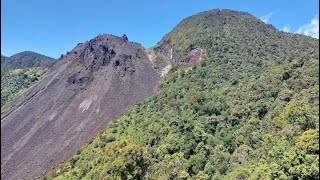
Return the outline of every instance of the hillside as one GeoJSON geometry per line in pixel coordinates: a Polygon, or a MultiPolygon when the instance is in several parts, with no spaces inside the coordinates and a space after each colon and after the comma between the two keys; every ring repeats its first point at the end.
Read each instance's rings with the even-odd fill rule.
{"type": "Polygon", "coordinates": [[[105,127],[107,123],[121,116],[125,112],[154,93],[154,89],[159,79],[159,74],[155,72],[143,48],[140,44],[129,41],[126,36],[120,37],[104,34],[83,43],[79,43],[77,46],[54,63],[46,76],[29,90],[16,102],[10,105],[1,115],[1,179],[34,179],[60,164],[77,151],[83,144],[88,142],[100,130],[105,127]]]}
{"type": "Polygon", "coordinates": [[[26,68],[35,67],[46,67],[52,64],[55,59],[50,57],[39,54],[34,52],[29,51],[25,51],[13,55],[9,57],[1,56],[1,72],[10,70],[26,68]],[[4,60],[3,62],[3,57],[5,57],[4,60]]]}
{"type": "Polygon", "coordinates": [[[5,106],[5,105],[11,102],[19,96],[23,94],[25,92],[33,85],[43,78],[48,69],[46,68],[36,67],[38,68],[31,68],[17,69],[4,72],[1,76],[1,111],[5,106]]]}
{"type": "Polygon", "coordinates": [[[8,57],[1,55],[1,66],[5,61],[6,63],[6,61],[8,57]]]}
{"type": "Polygon", "coordinates": [[[165,67],[170,70],[161,82],[155,94],[111,124],[56,171],[43,179],[243,179],[319,179],[319,102],[319,40],[300,35],[281,32],[247,13],[228,10],[212,10],[186,18],[169,33],[153,48],[147,51],[154,68],[162,72],[165,67]]]}
{"type": "Polygon", "coordinates": [[[1,110],[6,107],[4,106],[9,103],[28,90],[28,89],[42,78],[43,78],[46,72],[48,67],[54,63],[55,59],[36,53],[28,51],[24,51],[16,54],[10,57],[8,57],[1,55],[1,110]]]}
{"type": "Polygon", "coordinates": [[[1,74],[3,71],[3,66],[8,59],[8,57],[3,55],[1,55],[1,74]]]}

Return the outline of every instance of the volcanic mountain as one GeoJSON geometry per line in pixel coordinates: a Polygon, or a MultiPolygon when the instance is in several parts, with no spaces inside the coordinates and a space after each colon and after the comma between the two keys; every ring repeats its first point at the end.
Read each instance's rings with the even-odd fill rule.
{"type": "Polygon", "coordinates": [[[319,117],[319,40],[306,36],[282,32],[247,13],[228,10],[211,10],[188,17],[180,23],[155,46],[146,50],[138,44],[130,42],[126,36],[100,35],[89,41],[78,45],[55,63],[47,77],[29,91],[19,102],[2,114],[1,131],[1,174],[3,179],[30,179],[50,171],[46,179],[241,179],[319,179],[318,161],[319,157],[319,117]],[[55,170],[56,166],[68,159],[68,161],[55,170]],[[107,122],[120,118],[106,127],[107,122]],[[158,91],[153,95],[156,85],[158,91]],[[164,76],[158,85],[160,76],[164,76]],[[122,116],[130,107],[134,107],[122,116]],[[104,131],[96,132],[105,127],[104,131]]]}
{"type": "Polygon", "coordinates": [[[84,43],[80,43],[72,50],[63,56],[52,66],[48,75],[15,104],[2,114],[1,121],[1,179],[19,179],[24,178],[31,179],[42,174],[65,160],[86,142],[90,139],[109,122],[120,116],[134,105],[142,101],[152,94],[159,78],[159,74],[154,69],[144,49],[140,44],[128,41],[126,36],[120,37],[104,34],[98,36],[91,40],[84,43]]]}

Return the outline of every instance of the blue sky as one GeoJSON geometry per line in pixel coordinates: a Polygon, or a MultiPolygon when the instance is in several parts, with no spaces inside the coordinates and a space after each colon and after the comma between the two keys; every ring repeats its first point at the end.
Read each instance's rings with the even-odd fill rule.
{"type": "Polygon", "coordinates": [[[104,0],[21,0],[1,0],[1,54],[10,56],[15,53],[27,50],[33,51],[56,58],[70,50],[78,43],[88,40],[102,33],[107,33],[117,35],[127,34],[129,40],[138,42],[146,47],[150,47],[154,45],[167,33],[184,18],[202,11],[218,8],[221,9],[230,9],[248,12],[281,30],[318,37],[319,17],[318,0],[226,0],[163,0],[159,1],[151,0],[114,0],[110,1],[104,0]]]}

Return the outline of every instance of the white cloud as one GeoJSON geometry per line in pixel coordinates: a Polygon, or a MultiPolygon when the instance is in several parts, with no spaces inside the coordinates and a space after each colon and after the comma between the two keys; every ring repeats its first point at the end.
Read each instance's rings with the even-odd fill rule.
{"type": "Polygon", "coordinates": [[[273,12],[271,12],[267,14],[260,17],[259,20],[260,18],[263,22],[268,23],[269,19],[276,13],[273,12]]]}
{"type": "Polygon", "coordinates": [[[302,26],[298,29],[296,33],[302,34],[316,38],[319,38],[319,17],[317,14],[311,21],[309,24],[306,24],[302,26]]]}
{"type": "Polygon", "coordinates": [[[282,31],[286,32],[290,32],[290,27],[287,25],[283,27],[282,31]]]}

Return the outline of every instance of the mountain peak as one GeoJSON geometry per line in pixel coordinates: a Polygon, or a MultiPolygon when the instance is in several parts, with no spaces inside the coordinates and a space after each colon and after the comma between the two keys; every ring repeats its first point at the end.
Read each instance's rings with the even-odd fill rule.
{"type": "Polygon", "coordinates": [[[262,47],[264,43],[273,53],[279,53],[275,47],[285,47],[288,43],[292,44],[292,48],[301,48],[307,42],[314,47],[318,47],[317,41],[313,40],[309,37],[301,35],[286,33],[278,30],[270,24],[267,24],[250,14],[245,12],[236,11],[228,9],[215,9],[207,11],[201,12],[186,18],[179,23],[173,30],[164,36],[159,43],[149,50],[154,63],[157,67],[164,68],[170,65],[181,65],[189,67],[194,65],[186,65],[186,62],[192,50],[197,49],[203,51],[198,51],[197,54],[202,54],[201,56],[197,55],[198,59],[197,62],[205,57],[213,57],[218,56],[222,57],[229,52],[241,54],[247,58],[252,58],[252,52],[258,50],[263,54],[265,50],[262,47]],[[242,48],[251,44],[260,47],[247,46],[250,48],[242,48]]]}
{"type": "Polygon", "coordinates": [[[246,12],[232,10],[230,9],[211,9],[213,10],[204,11],[186,18],[184,19],[187,20],[193,20],[193,18],[203,18],[201,22],[208,22],[208,24],[212,22],[214,22],[215,23],[211,25],[224,25],[236,23],[240,23],[241,22],[245,24],[243,25],[247,25],[250,23],[251,25],[258,26],[262,26],[265,28],[270,28],[274,30],[276,30],[276,28],[270,24],[268,24],[257,18],[251,14],[246,12]]]}
{"type": "Polygon", "coordinates": [[[1,62],[2,64],[1,71],[3,71],[21,68],[38,67],[46,67],[51,65],[55,60],[55,59],[41,54],[30,51],[24,51],[15,54],[9,57],[1,58],[5,60],[1,62]]]}
{"type": "Polygon", "coordinates": [[[30,179],[45,172],[49,167],[57,166],[66,156],[70,156],[78,148],[92,137],[109,122],[119,117],[128,109],[152,95],[159,78],[141,45],[133,42],[128,41],[126,37],[119,37],[108,34],[102,34],[88,41],[79,44],[69,52],[62,56],[51,68],[47,76],[39,83],[32,87],[24,97],[14,106],[2,114],[2,127],[1,132],[6,136],[1,136],[2,143],[9,144],[2,148],[2,155],[7,159],[1,162],[6,166],[1,174],[16,179],[23,177],[30,179]],[[11,164],[17,163],[29,168],[30,174],[16,166],[9,168],[11,164]],[[28,138],[28,141],[17,148],[13,145],[21,138],[28,138]],[[22,128],[15,127],[22,123],[27,125],[22,128]],[[13,134],[11,129],[17,129],[13,134]],[[23,132],[29,132],[25,137],[23,132]],[[52,143],[39,142],[43,140],[52,143]],[[56,146],[64,143],[62,147],[56,146]],[[29,146],[34,151],[29,151],[29,146]]]}

